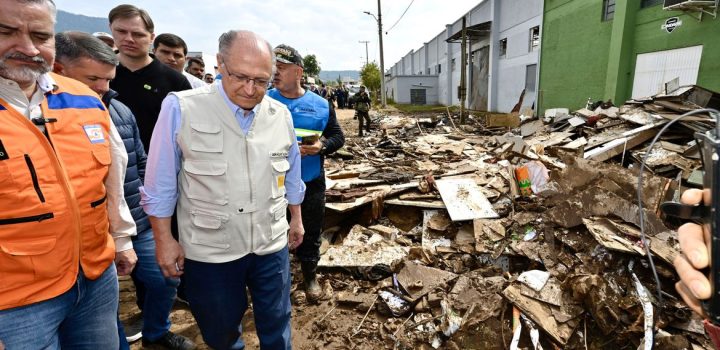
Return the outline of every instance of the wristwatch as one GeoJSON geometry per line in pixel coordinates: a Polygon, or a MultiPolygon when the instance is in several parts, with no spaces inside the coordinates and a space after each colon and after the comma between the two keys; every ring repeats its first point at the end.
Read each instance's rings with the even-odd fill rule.
{"type": "Polygon", "coordinates": [[[319,154],[324,156],[327,148],[325,144],[326,143],[322,143],[321,149],[320,149],[318,153],[319,153],[319,154]]]}

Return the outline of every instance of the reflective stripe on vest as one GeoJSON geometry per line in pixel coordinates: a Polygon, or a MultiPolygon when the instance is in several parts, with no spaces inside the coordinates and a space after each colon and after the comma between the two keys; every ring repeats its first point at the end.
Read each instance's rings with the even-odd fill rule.
{"type": "Polygon", "coordinates": [[[109,233],[106,203],[102,199],[106,196],[104,182],[110,162],[109,133],[110,123],[106,108],[94,93],[84,85],[76,81],[53,75],[59,86],[56,90],[47,94],[41,106],[49,140],[35,125],[4,101],[0,100],[0,116],[3,126],[0,130],[0,143],[4,156],[0,156],[0,218],[0,310],[26,305],[55,297],[67,291],[75,282],[80,267],[90,280],[100,276],[114,259],[114,245],[109,233]]]}

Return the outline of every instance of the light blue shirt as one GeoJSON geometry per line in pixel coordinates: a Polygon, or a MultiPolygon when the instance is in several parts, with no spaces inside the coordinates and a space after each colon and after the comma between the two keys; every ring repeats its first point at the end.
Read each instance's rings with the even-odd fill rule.
{"type": "MultiPolygon", "coordinates": [[[[181,168],[182,153],[177,142],[178,133],[181,126],[182,116],[178,100],[175,95],[169,94],[163,101],[157,122],[153,132],[146,167],[144,186],[140,188],[142,198],[141,203],[146,213],[150,216],[165,218],[172,216],[177,203],[178,193],[177,177],[181,168]]],[[[287,156],[291,167],[286,175],[285,183],[286,187],[286,197],[290,205],[298,205],[302,203],[305,191],[305,185],[301,179],[301,164],[299,147],[294,136],[287,156]]],[[[257,104],[246,116],[245,110],[231,101],[227,96],[220,82],[213,84],[213,88],[218,89],[229,109],[233,112],[242,131],[246,136],[259,107],[257,104]]],[[[289,126],[293,131],[292,120],[289,126]]]]}

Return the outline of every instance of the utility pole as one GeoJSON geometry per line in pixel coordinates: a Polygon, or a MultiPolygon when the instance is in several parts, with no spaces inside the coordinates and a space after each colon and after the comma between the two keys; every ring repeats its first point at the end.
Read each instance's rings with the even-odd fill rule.
{"type": "Polygon", "coordinates": [[[379,35],[380,57],[381,83],[381,104],[384,109],[386,106],[386,95],[384,69],[384,59],[383,46],[382,27],[381,4],[381,0],[378,0],[378,21],[377,19],[378,25],[379,35]]]}
{"type": "Polygon", "coordinates": [[[381,5],[381,0],[378,0],[378,15],[377,17],[373,14],[365,10],[364,13],[373,17],[377,21],[379,38],[380,58],[381,84],[381,101],[382,107],[386,107],[386,93],[385,89],[384,66],[383,39],[382,34],[382,28],[381,5]]]}
{"type": "Polygon", "coordinates": [[[458,90],[458,93],[460,101],[460,123],[463,124],[465,123],[465,106],[467,91],[466,67],[467,59],[467,35],[466,18],[465,15],[462,19],[462,30],[461,53],[461,61],[460,68],[461,72],[460,81],[460,86],[458,90]]]}
{"type": "Polygon", "coordinates": [[[362,44],[363,43],[365,44],[366,52],[366,66],[369,62],[368,53],[368,45],[369,41],[357,41],[362,44]]]}

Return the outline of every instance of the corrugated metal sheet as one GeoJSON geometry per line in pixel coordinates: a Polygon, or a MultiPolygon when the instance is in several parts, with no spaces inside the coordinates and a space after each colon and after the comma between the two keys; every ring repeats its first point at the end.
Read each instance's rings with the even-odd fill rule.
{"type": "Polygon", "coordinates": [[[665,83],[675,78],[680,78],[680,85],[685,85],[696,84],[702,53],[703,45],[691,47],[647,53],[637,55],[632,97],[637,98],[648,97],[654,95],[663,91],[665,83]]]}

